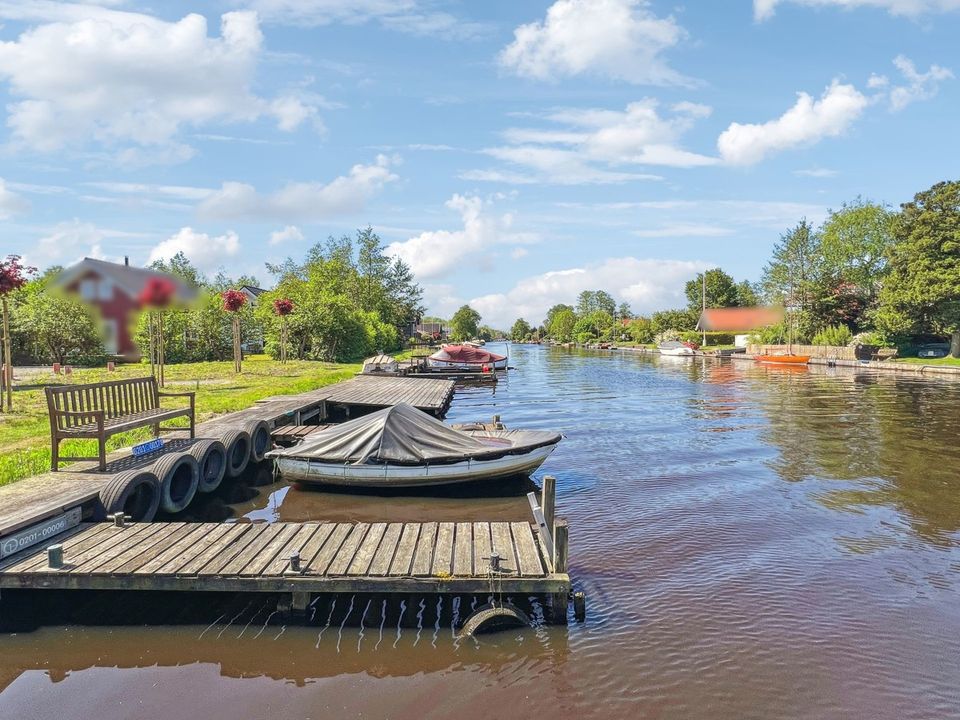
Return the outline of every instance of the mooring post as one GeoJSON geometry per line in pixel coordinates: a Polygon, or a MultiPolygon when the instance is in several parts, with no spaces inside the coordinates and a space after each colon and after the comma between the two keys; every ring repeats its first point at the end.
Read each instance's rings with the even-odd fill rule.
{"type": "Polygon", "coordinates": [[[64,558],[63,547],[60,543],[55,545],[48,546],[47,551],[48,567],[52,569],[59,569],[63,567],[63,556],[64,558]]]}
{"type": "MultiPolygon", "coordinates": [[[[563,574],[567,573],[568,551],[568,524],[566,519],[560,518],[555,520],[553,528],[554,556],[554,573],[563,574]]],[[[551,603],[552,621],[556,624],[566,624],[569,596],[569,592],[559,592],[552,594],[551,603]]]]}
{"type": "Polygon", "coordinates": [[[541,506],[546,523],[549,529],[554,527],[556,502],[556,477],[548,475],[543,478],[541,497],[541,506]]]}
{"type": "Polygon", "coordinates": [[[536,494],[530,491],[527,495],[528,499],[537,529],[544,546],[548,568],[552,573],[554,566],[554,542],[551,528],[547,524],[541,507],[539,506],[536,494]]]}

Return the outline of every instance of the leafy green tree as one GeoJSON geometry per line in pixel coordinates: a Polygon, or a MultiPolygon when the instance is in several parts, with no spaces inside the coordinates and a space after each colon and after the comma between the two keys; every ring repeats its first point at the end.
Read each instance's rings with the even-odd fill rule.
{"type": "Polygon", "coordinates": [[[53,273],[49,272],[42,277],[29,283],[18,292],[14,321],[19,333],[29,335],[47,358],[62,364],[69,362],[81,364],[99,363],[104,360],[103,338],[100,333],[99,320],[91,309],[81,301],[67,295],[52,287],[53,273]]]}
{"type": "Polygon", "coordinates": [[[570,342],[573,340],[574,328],[577,322],[577,317],[573,310],[570,306],[565,306],[554,314],[547,328],[548,333],[551,337],[559,342],[570,342]]]}
{"type": "Polygon", "coordinates": [[[742,307],[753,307],[761,304],[761,298],[760,291],[749,280],[744,280],[737,284],[738,305],[742,307]]]}
{"type": "Polygon", "coordinates": [[[619,304],[616,311],[615,317],[622,319],[631,319],[633,316],[633,312],[630,304],[624,301],[619,304]]]}
{"type": "Polygon", "coordinates": [[[666,310],[653,313],[651,317],[651,327],[655,336],[668,330],[682,331],[695,329],[699,313],[686,309],[683,310],[666,310]]]}
{"type": "Polygon", "coordinates": [[[916,194],[913,201],[903,204],[893,224],[894,241],[887,250],[888,271],[879,294],[879,306],[876,317],[877,327],[891,337],[925,333],[941,334],[957,332],[960,328],[960,181],[937,183],[929,189],[916,194]]]}
{"type": "Polygon", "coordinates": [[[548,310],[543,324],[549,329],[551,327],[553,320],[558,313],[565,311],[575,312],[573,306],[560,303],[553,306],[548,310]]]}
{"type": "Polygon", "coordinates": [[[887,253],[894,240],[893,234],[895,215],[884,206],[858,198],[853,202],[842,206],[840,210],[832,211],[820,229],[820,252],[822,256],[822,272],[838,280],[859,287],[870,300],[875,297],[886,273],[887,253]]]}
{"type": "Polygon", "coordinates": [[[761,282],[765,294],[771,301],[795,307],[802,312],[810,309],[818,293],[821,267],[820,236],[805,218],[800,223],[783,234],[773,250],[773,256],[765,268],[761,282]]]}
{"type": "Polygon", "coordinates": [[[499,332],[493,328],[487,325],[482,325],[478,328],[478,332],[477,334],[478,338],[486,342],[491,341],[495,337],[499,336],[499,332]]]}
{"type": "Polygon", "coordinates": [[[521,342],[529,338],[532,334],[533,330],[527,321],[522,318],[516,320],[511,329],[511,339],[515,342],[521,342]]]}
{"type": "Polygon", "coordinates": [[[481,319],[481,315],[475,310],[468,305],[463,305],[456,312],[451,319],[450,325],[451,331],[451,337],[455,340],[468,340],[477,336],[479,323],[481,319]]]}
{"type": "Polygon", "coordinates": [[[703,284],[704,273],[706,276],[706,304],[707,308],[726,307],[734,307],[740,305],[740,299],[737,285],[733,278],[720,268],[715,268],[699,274],[695,278],[687,282],[685,286],[685,292],[688,302],[688,308],[699,315],[702,305],[703,284]]]}
{"type": "Polygon", "coordinates": [[[644,344],[652,342],[655,334],[651,319],[646,317],[638,317],[631,320],[627,327],[628,334],[634,342],[644,344]]]}
{"type": "Polygon", "coordinates": [[[612,317],[616,311],[616,304],[611,295],[603,290],[598,290],[594,291],[584,291],[580,293],[577,300],[576,311],[579,316],[584,316],[597,311],[602,311],[612,317]]]}

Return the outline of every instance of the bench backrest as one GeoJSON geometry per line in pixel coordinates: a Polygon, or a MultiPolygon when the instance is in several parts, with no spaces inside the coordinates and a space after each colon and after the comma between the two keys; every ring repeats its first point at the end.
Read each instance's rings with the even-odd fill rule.
{"type": "Polygon", "coordinates": [[[51,420],[56,417],[58,428],[63,429],[90,422],[89,418],[79,419],[61,416],[60,412],[79,412],[103,410],[107,419],[128,416],[160,407],[157,382],[155,376],[118,380],[95,383],[46,387],[45,391],[51,420]]]}

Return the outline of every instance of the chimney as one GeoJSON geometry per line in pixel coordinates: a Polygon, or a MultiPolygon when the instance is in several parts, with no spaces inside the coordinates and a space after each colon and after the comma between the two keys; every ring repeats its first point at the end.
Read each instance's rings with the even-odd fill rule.
{"type": "Polygon", "coordinates": [[[129,266],[129,257],[125,255],[124,258],[124,264],[125,266],[129,266]]]}

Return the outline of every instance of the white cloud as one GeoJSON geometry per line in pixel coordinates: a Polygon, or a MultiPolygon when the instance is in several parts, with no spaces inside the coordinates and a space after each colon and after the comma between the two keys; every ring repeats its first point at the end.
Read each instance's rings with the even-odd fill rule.
{"type": "Polygon", "coordinates": [[[662,57],[662,53],[678,44],[687,35],[672,17],[659,18],[650,9],[647,0],[557,0],[548,10],[544,20],[522,25],[515,29],[513,42],[502,50],[498,59],[501,66],[521,76],[542,80],[554,80],[561,77],[585,74],[596,75],[637,84],[669,85],[690,84],[689,80],[671,68],[662,57]]]}
{"type": "Polygon", "coordinates": [[[462,176],[471,179],[518,183],[546,182],[558,184],[585,184],[620,183],[635,180],[662,180],[658,175],[623,170],[624,166],[667,166],[688,168],[716,164],[718,159],[688,151],[678,146],[682,135],[692,128],[696,121],[709,115],[712,109],[707,106],[688,102],[677,103],[664,113],[655,99],[648,98],[628,104],[623,111],[600,109],[561,109],[546,115],[545,119],[560,127],[510,128],[503,133],[508,145],[484,149],[485,154],[524,169],[521,173],[513,170],[472,170],[462,176]]]}
{"type": "Polygon", "coordinates": [[[271,232],[269,241],[270,245],[276,245],[290,241],[303,241],[304,235],[298,227],[291,225],[287,225],[281,230],[271,232]]]}
{"type": "Polygon", "coordinates": [[[116,255],[108,253],[104,250],[104,243],[109,240],[127,240],[146,237],[144,233],[130,232],[99,227],[91,223],[75,219],[57,224],[38,239],[31,242],[23,254],[25,264],[44,269],[53,265],[69,266],[85,257],[90,257],[118,262],[122,262],[125,249],[121,248],[116,255]]]}
{"type": "Polygon", "coordinates": [[[425,283],[421,285],[423,289],[424,306],[429,309],[429,314],[443,318],[450,318],[464,302],[463,298],[458,295],[454,286],[449,284],[425,283]]]}
{"type": "Polygon", "coordinates": [[[536,242],[539,238],[534,234],[517,232],[512,229],[514,218],[510,213],[498,214],[490,212],[490,203],[476,196],[466,196],[455,194],[446,202],[446,207],[460,214],[463,226],[460,230],[447,230],[427,231],[405,241],[392,243],[387,248],[387,253],[401,258],[410,266],[418,279],[428,279],[440,276],[468,259],[475,264],[488,265],[492,262],[491,251],[497,245],[536,242]]]}
{"type": "Polygon", "coordinates": [[[468,39],[484,34],[487,28],[482,24],[462,20],[449,13],[435,10],[416,0],[328,0],[250,0],[248,6],[257,11],[266,22],[311,27],[323,26],[337,23],[351,25],[357,25],[375,21],[387,28],[408,34],[424,36],[429,35],[452,39],[468,39]]]}
{"type": "Polygon", "coordinates": [[[949,69],[934,64],[924,73],[919,73],[910,59],[902,55],[898,55],[893,62],[906,81],[906,85],[895,86],[890,89],[889,94],[890,107],[894,111],[898,111],[915,101],[933,98],[938,92],[940,82],[955,77],[949,69]]]}
{"type": "Polygon", "coordinates": [[[0,220],[4,220],[27,209],[28,203],[17,194],[8,189],[4,179],[0,177],[0,220]]]}
{"type": "Polygon", "coordinates": [[[362,210],[369,199],[386,184],[398,179],[390,169],[397,161],[381,154],[373,164],[355,164],[347,175],[337,177],[328,183],[314,182],[291,183],[270,195],[262,195],[251,185],[238,182],[225,182],[220,189],[209,196],[199,206],[199,214],[205,218],[231,219],[319,220],[348,214],[362,210]]]}
{"type": "MultiPolygon", "coordinates": [[[[287,96],[271,100],[256,96],[250,88],[264,41],[255,12],[228,12],[221,17],[220,37],[209,37],[206,18],[193,13],[176,22],[167,22],[148,15],[83,6],[28,2],[21,14],[28,19],[56,20],[26,30],[15,40],[0,43],[0,79],[8,82],[12,101],[7,106],[7,123],[15,143],[33,150],[49,152],[91,140],[117,152],[119,160],[132,164],[182,161],[194,153],[176,138],[183,127],[226,122],[252,121],[262,117],[275,117],[281,129],[290,130],[316,115],[316,107],[287,96]]],[[[7,4],[0,7],[0,16],[16,15],[7,4]]]]}
{"type": "Polygon", "coordinates": [[[836,176],[839,172],[833,169],[821,168],[810,168],[808,169],[801,169],[793,172],[794,175],[803,177],[820,178],[827,178],[836,176]]]}
{"type": "Polygon", "coordinates": [[[669,238],[692,237],[717,237],[731,235],[734,231],[729,228],[710,224],[677,222],[653,228],[648,228],[632,231],[633,235],[643,238],[669,238]]]}
{"type": "Polygon", "coordinates": [[[213,271],[221,267],[225,259],[237,255],[240,249],[239,237],[235,232],[229,231],[222,235],[216,236],[196,232],[191,227],[185,227],[153,248],[148,259],[148,263],[160,260],[169,260],[179,252],[183,253],[196,267],[205,272],[213,271]]]}
{"type": "Polygon", "coordinates": [[[592,265],[548,272],[521,280],[507,292],[487,295],[471,299],[468,303],[482,315],[484,323],[497,327],[508,327],[520,316],[532,323],[541,321],[550,307],[561,302],[568,303],[582,291],[603,288],[612,294],[616,300],[629,302],[636,312],[647,312],[685,304],[683,289],[685,282],[710,265],[702,262],[658,259],[640,259],[633,257],[607,259],[592,265]]]}
{"type": "Polygon", "coordinates": [[[754,0],[754,16],[757,21],[764,21],[773,16],[777,6],[789,2],[800,5],[816,7],[831,6],[849,10],[864,7],[883,9],[892,15],[915,17],[925,14],[951,11],[960,9],[960,0],[754,0]]]}
{"type": "Polygon", "coordinates": [[[869,103],[868,99],[851,85],[834,80],[818,101],[803,91],[798,94],[797,102],[780,117],[761,124],[749,124],[733,123],[719,136],[717,144],[722,157],[727,163],[742,165],[757,163],[769,155],[793,147],[814,144],[824,138],[838,136],[844,133],[861,114],[869,103]]]}

